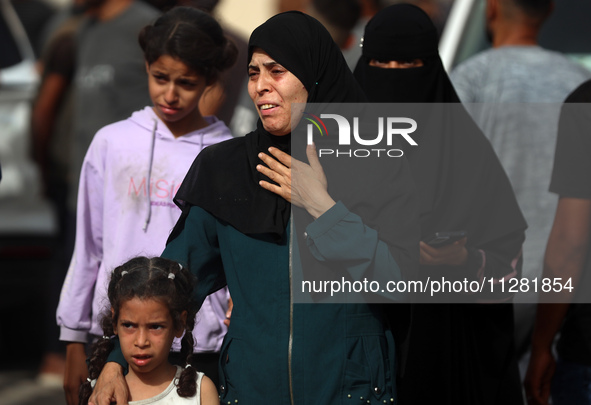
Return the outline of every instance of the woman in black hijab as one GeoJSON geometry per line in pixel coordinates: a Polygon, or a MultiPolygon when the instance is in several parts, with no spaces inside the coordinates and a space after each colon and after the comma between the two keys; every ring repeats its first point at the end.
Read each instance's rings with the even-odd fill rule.
{"type": "MultiPolygon", "coordinates": [[[[399,280],[418,266],[418,215],[413,186],[407,162],[403,159],[378,160],[372,166],[372,176],[362,182],[348,181],[347,174],[359,168],[359,164],[339,166],[341,172],[319,161],[314,148],[293,151],[300,159],[309,158],[310,165],[291,158],[291,103],[362,102],[366,99],[329,34],[317,20],[298,12],[288,12],[273,17],[254,31],[249,42],[249,92],[260,115],[256,130],[246,135],[205,149],[196,159],[174,199],[184,212],[171,235],[163,256],[180,262],[198,276],[195,297],[200,304],[206,296],[227,284],[234,303],[231,322],[221,350],[220,399],[223,404],[339,404],[351,401],[376,404],[395,402],[395,367],[393,337],[384,320],[383,304],[358,304],[298,303],[295,295],[301,275],[295,271],[298,250],[313,262],[311,271],[329,273],[334,270],[347,277],[370,277],[380,273],[391,280],[399,280]],[[368,201],[372,193],[385,187],[388,191],[381,201],[368,201]],[[300,182],[291,181],[291,173],[299,175],[300,182]]],[[[101,392],[101,405],[111,396],[112,387],[101,392]]]]}
{"type": "MultiPolygon", "coordinates": [[[[420,131],[416,135],[418,147],[405,150],[420,197],[420,216],[422,241],[435,232],[467,230],[467,237],[444,247],[437,248],[421,242],[421,257],[420,276],[458,276],[494,284],[500,291],[499,281],[519,277],[521,266],[521,247],[526,226],[509,182],[488,141],[459,104],[416,105],[420,131]]],[[[399,386],[400,404],[522,404],[519,375],[513,349],[513,304],[459,304],[471,296],[459,295],[444,304],[411,304],[410,330],[397,331],[407,337],[404,350],[405,364],[400,373],[399,386]]],[[[412,5],[400,4],[383,9],[366,25],[362,54],[354,73],[371,102],[408,103],[460,103],[439,58],[436,28],[422,10],[412,5]]],[[[500,297],[510,301],[511,295],[500,297]]]]}

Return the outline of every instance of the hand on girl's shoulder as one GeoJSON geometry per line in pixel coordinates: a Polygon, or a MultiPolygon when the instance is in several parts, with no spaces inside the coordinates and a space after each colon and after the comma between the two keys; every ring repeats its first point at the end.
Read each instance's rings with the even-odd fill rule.
{"type": "Polygon", "coordinates": [[[220,404],[217,390],[214,384],[210,378],[204,375],[201,381],[201,391],[200,395],[201,405],[218,405],[220,404]]]}

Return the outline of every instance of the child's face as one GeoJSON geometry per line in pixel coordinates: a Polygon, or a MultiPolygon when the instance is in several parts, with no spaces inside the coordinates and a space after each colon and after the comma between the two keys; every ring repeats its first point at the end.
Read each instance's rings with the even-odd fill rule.
{"type": "Polygon", "coordinates": [[[149,66],[146,62],[146,67],[149,79],[149,90],[151,99],[154,105],[154,111],[163,122],[174,132],[180,132],[188,133],[198,128],[202,118],[198,108],[199,101],[206,87],[206,79],[193,71],[181,61],[168,55],[163,55],[149,66]]]}
{"type": "Polygon", "coordinates": [[[119,336],[122,352],[130,367],[130,371],[136,374],[166,371],[170,366],[168,362],[168,356],[174,337],[182,337],[183,329],[175,330],[170,312],[167,306],[161,302],[153,299],[141,300],[136,297],[123,303],[120,309],[119,319],[115,327],[115,333],[119,336]]]}

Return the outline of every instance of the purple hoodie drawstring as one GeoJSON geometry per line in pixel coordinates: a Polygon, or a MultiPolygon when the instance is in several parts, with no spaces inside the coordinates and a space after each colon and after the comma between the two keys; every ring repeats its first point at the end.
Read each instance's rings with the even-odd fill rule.
{"type": "Polygon", "coordinates": [[[153,119],[154,123],[152,133],[152,138],[150,155],[149,162],[147,177],[146,181],[147,193],[147,201],[148,207],[145,222],[143,227],[143,231],[146,232],[151,216],[151,185],[150,187],[151,179],[151,173],[153,164],[153,160],[155,147],[155,142],[157,125],[158,121],[155,119],[153,119]]]}
{"type": "Polygon", "coordinates": [[[204,133],[201,133],[200,138],[200,144],[199,153],[203,150],[204,146],[204,133]]]}

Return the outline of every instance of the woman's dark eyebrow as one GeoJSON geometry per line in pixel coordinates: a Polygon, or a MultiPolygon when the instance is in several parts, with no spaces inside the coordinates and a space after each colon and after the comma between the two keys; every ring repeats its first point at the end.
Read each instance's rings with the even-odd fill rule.
{"type": "MultiPolygon", "coordinates": [[[[270,62],[263,63],[262,65],[267,68],[277,66],[281,66],[280,64],[274,61],[270,61],[270,62]]],[[[247,69],[260,70],[258,66],[249,65],[247,69]]]]}

